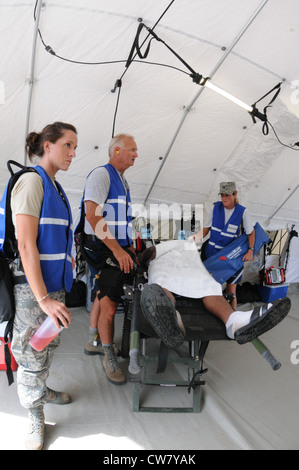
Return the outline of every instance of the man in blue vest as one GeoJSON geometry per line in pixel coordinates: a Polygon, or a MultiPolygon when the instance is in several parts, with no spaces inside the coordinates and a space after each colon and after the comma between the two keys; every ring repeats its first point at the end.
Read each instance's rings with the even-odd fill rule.
{"type": "MultiPolygon", "coordinates": [[[[210,237],[205,249],[205,256],[208,258],[229,244],[239,236],[241,236],[243,229],[248,236],[249,248],[243,259],[244,262],[253,260],[253,254],[255,238],[255,234],[254,227],[247,209],[243,206],[239,204],[237,197],[237,190],[234,182],[222,182],[220,185],[221,202],[219,201],[215,203],[213,208],[208,215],[203,228],[203,239],[210,231],[210,237]]],[[[244,267],[228,279],[227,282],[226,292],[233,295],[232,306],[235,310],[237,306],[236,291],[237,285],[241,280],[244,267]]]]}
{"type": "Polygon", "coordinates": [[[86,216],[84,230],[85,235],[84,250],[93,261],[93,265],[89,264],[91,275],[97,294],[90,312],[90,320],[89,341],[84,350],[86,354],[93,355],[97,354],[104,355],[103,366],[107,377],[110,382],[116,384],[125,384],[125,377],[117,361],[117,351],[113,341],[114,337],[114,318],[118,304],[123,293],[123,285],[134,266],[135,254],[132,242],[131,203],[129,187],[124,175],[125,171],[132,166],[138,156],[136,143],[132,136],[125,134],[116,135],[111,141],[109,148],[109,163],[94,169],[87,177],[84,194],[85,210],[86,216]]]}

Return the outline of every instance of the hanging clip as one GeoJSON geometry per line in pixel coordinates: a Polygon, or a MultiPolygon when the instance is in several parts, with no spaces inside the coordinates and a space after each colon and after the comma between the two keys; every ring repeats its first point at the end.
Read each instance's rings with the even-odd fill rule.
{"type": "Polygon", "coordinates": [[[122,84],[122,80],[121,79],[117,79],[115,83],[114,87],[111,91],[111,93],[115,93],[117,89],[117,88],[121,88],[122,84]]]}

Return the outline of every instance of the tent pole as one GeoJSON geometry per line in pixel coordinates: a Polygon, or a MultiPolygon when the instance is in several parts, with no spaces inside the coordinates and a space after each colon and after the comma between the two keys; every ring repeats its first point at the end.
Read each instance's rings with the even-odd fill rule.
{"type": "Polygon", "coordinates": [[[156,175],[153,181],[145,198],[143,205],[146,206],[147,201],[152,190],[155,184],[164,165],[165,164],[171,150],[182,127],[189,111],[191,108],[188,107],[184,112],[185,113],[176,131],[174,136],[171,141],[169,148],[168,148],[156,175]]]}
{"type": "MultiPolygon", "coordinates": [[[[160,174],[165,163],[182,127],[189,112],[203,91],[205,87],[201,87],[189,106],[185,108],[185,113],[183,117],[167,150],[162,162],[145,198],[144,203],[145,207],[149,197],[149,196],[160,174]]],[[[209,78],[212,78],[221,66],[222,64],[234,48],[251,25],[261,11],[269,0],[263,0],[255,12],[248,21],[234,40],[230,46],[222,57],[218,62],[209,76],[209,78]]]]}
{"type": "MultiPolygon", "coordinates": [[[[31,61],[31,68],[29,80],[29,91],[27,109],[26,121],[25,130],[25,140],[29,131],[30,115],[32,99],[33,90],[34,82],[34,74],[36,54],[36,48],[38,32],[40,16],[42,5],[43,0],[38,0],[38,3],[36,11],[35,26],[33,41],[31,61]]],[[[27,163],[27,156],[25,151],[24,160],[24,165],[28,164],[27,163]]]]}
{"type": "Polygon", "coordinates": [[[299,184],[298,184],[285,200],[280,205],[271,215],[267,220],[266,219],[265,225],[268,226],[271,220],[277,213],[286,203],[293,195],[298,189],[299,188],[299,184]]]}

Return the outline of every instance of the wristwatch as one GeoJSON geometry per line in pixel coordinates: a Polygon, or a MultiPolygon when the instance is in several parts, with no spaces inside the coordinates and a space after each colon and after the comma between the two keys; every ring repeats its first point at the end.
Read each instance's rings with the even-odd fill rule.
{"type": "Polygon", "coordinates": [[[254,247],[249,247],[249,251],[250,250],[254,251],[254,247]]]}

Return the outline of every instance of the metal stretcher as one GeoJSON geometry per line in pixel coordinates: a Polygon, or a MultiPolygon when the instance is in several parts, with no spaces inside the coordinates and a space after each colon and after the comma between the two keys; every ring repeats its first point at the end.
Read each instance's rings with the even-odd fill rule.
{"type": "MultiPolygon", "coordinates": [[[[143,287],[147,283],[146,274],[141,269],[137,269],[133,286],[124,285],[125,299],[125,311],[121,353],[122,357],[129,357],[129,370],[134,387],[133,398],[133,412],[156,412],[167,413],[171,412],[196,413],[201,412],[201,390],[205,382],[202,377],[209,370],[204,368],[204,357],[210,341],[217,341],[221,340],[232,341],[227,337],[225,327],[222,321],[207,311],[200,299],[193,299],[176,296],[176,308],[180,312],[186,332],[185,339],[189,347],[189,353],[183,357],[179,354],[170,355],[161,341],[159,346],[159,338],[143,314],[140,303],[140,298],[143,287]],[[163,406],[144,406],[143,401],[143,392],[146,386],[156,386],[173,388],[184,387],[192,394],[192,405],[179,407],[163,406]],[[163,380],[165,367],[169,367],[170,363],[186,364],[186,376],[183,380],[180,373],[168,380],[163,380]],[[146,350],[147,342],[151,338],[155,338],[157,342],[155,353],[147,354],[146,350]],[[157,367],[158,374],[151,374],[153,362],[157,367]]],[[[257,339],[251,342],[257,350],[269,363],[274,371],[279,369],[281,365],[261,341],[257,339]]]]}

